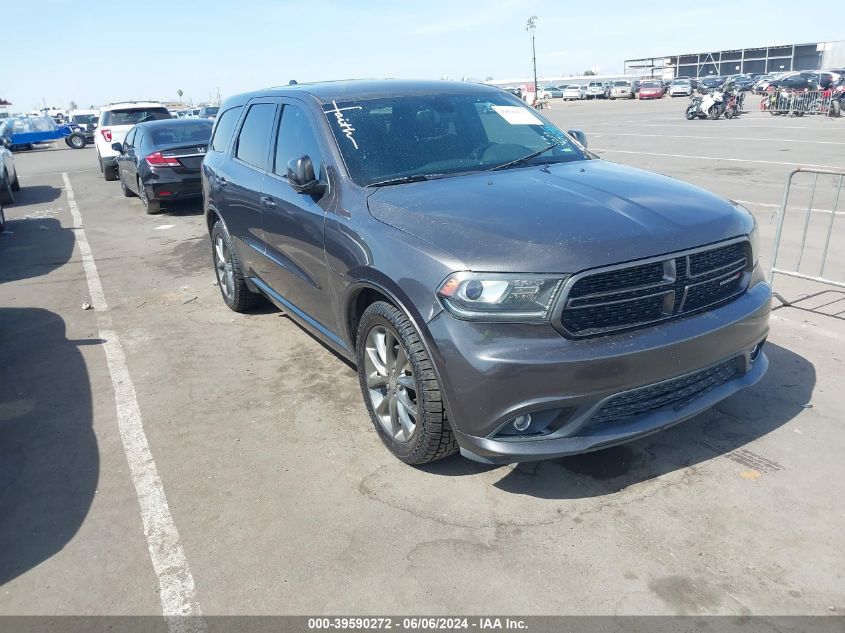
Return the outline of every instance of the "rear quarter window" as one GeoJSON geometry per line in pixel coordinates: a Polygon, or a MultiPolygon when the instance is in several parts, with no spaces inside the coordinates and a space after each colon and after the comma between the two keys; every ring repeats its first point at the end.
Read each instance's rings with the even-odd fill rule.
{"type": "Polygon", "coordinates": [[[276,104],[258,103],[250,106],[239,134],[235,150],[235,156],[243,162],[263,170],[267,167],[269,148],[276,112],[276,104]]]}
{"type": "Polygon", "coordinates": [[[242,105],[227,110],[217,117],[217,121],[211,141],[211,150],[218,152],[225,152],[229,145],[233,131],[243,109],[242,105]]]}

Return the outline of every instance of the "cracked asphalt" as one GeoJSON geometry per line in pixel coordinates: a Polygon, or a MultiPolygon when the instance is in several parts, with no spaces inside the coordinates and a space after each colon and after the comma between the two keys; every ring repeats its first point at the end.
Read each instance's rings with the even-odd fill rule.
{"type": "MultiPolygon", "coordinates": [[[[158,586],[117,426],[115,397],[94,312],[80,309],[90,299],[62,175],[67,173],[99,273],[113,325],[122,343],[153,457],[196,584],[196,599],[206,614],[764,614],[845,613],[845,510],[845,470],[841,387],[845,296],[831,287],[781,277],[776,288],[798,302],[775,310],[767,351],[772,365],[763,382],[678,427],[627,445],[573,458],[514,466],[486,467],[457,457],[414,469],[394,460],[381,445],[367,417],[353,370],[269,305],[243,316],[226,309],[213,282],[210,249],[199,204],[176,207],[159,216],[144,216],[139,200],[123,198],[117,184],[102,181],[93,149],[74,151],[62,146],[15,155],[23,188],[7,212],[8,232],[0,236],[0,500],[0,614],[161,614],[158,586]]],[[[753,113],[734,121],[683,121],[684,99],[654,102],[555,103],[546,114],[565,128],[581,127],[603,157],[675,176],[744,202],[760,221],[764,258],[770,258],[775,212],[787,172],[796,164],[845,165],[845,120],[776,118],[753,113]]],[[[845,231],[838,216],[829,270],[842,279],[845,231]]],[[[783,253],[797,254],[801,217],[788,216],[783,253]]],[[[812,216],[808,266],[819,255],[821,216],[812,216]]],[[[823,208],[832,198],[825,189],[816,202],[823,208]]]]}

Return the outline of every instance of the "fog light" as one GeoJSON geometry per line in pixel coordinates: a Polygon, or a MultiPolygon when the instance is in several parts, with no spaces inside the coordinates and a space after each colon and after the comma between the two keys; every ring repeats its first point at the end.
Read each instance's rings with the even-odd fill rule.
{"type": "Polygon", "coordinates": [[[527,430],[531,423],[531,414],[523,414],[525,415],[520,415],[514,418],[513,425],[516,430],[520,432],[527,430]]]}

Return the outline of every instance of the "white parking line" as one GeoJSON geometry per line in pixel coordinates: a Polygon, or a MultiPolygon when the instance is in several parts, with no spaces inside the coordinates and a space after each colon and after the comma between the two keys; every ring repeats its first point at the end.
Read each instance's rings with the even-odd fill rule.
{"type": "Polygon", "coordinates": [[[595,152],[600,152],[619,153],[623,154],[642,155],[678,158],[698,160],[705,160],[731,162],[739,162],[776,165],[794,166],[798,166],[829,169],[840,169],[840,166],[822,165],[803,163],[760,160],[754,159],[744,159],[728,157],[714,157],[674,154],[623,150],[593,148],[595,152]]]}
{"type": "MultiPolygon", "coordinates": [[[[815,129],[825,131],[824,128],[807,126],[754,125],[740,124],[732,122],[729,124],[731,129],[741,128],[750,129],[758,129],[769,128],[781,130],[784,129],[815,129]]],[[[686,124],[658,124],[640,123],[633,121],[631,122],[607,122],[593,123],[593,125],[599,125],[618,126],[623,125],[628,126],[632,123],[636,123],[642,127],[681,127],[686,129],[690,129],[690,125],[695,125],[694,121],[686,124]]]]}
{"type": "Polygon", "coordinates": [[[151,559],[159,584],[162,610],[171,633],[204,632],[207,627],[195,594],[195,585],[165,494],[145,433],[136,394],[120,340],[113,325],[96,266],[84,229],[84,225],[67,172],[62,172],[69,207],[75,224],[74,230],[87,280],[91,303],[97,315],[99,337],[102,341],[114,390],[118,427],[139,503],[141,517],[151,559]]]}
{"type": "Polygon", "coordinates": [[[586,134],[594,134],[597,136],[619,136],[642,137],[674,138],[683,139],[699,139],[725,141],[744,141],[767,142],[798,143],[836,145],[845,145],[845,142],[829,141],[819,141],[800,139],[764,138],[742,137],[731,137],[727,138],[723,137],[705,136],[683,135],[646,134],[634,133],[608,132],[591,132],[587,131],[586,134]]]}
{"type": "MultiPolygon", "coordinates": [[[[734,201],[742,205],[750,205],[776,209],[780,209],[781,204],[765,203],[734,199],[734,201]]],[[[817,213],[831,214],[832,209],[826,209],[812,208],[811,211],[817,213]]],[[[792,209],[806,212],[806,206],[802,207],[794,206],[788,206],[787,209],[792,209]]],[[[836,210],[835,215],[845,215],[845,211],[840,211],[836,210]]]]}

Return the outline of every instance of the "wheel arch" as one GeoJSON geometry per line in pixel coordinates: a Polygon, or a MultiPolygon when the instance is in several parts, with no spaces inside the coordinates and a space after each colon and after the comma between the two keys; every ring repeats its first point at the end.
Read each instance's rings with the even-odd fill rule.
{"type": "Polygon", "coordinates": [[[383,300],[399,309],[409,318],[419,334],[420,340],[431,363],[431,366],[440,389],[446,419],[451,419],[451,407],[448,389],[444,388],[444,381],[437,361],[440,357],[425,320],[409,298],[396,283],[372,269],[368,269],[372,276],[360,278],[348,286],[343,303],[343,320],[344,336],[349,343],[357,363],[357,324],[367,307],[376,301],[383,300]]]}

